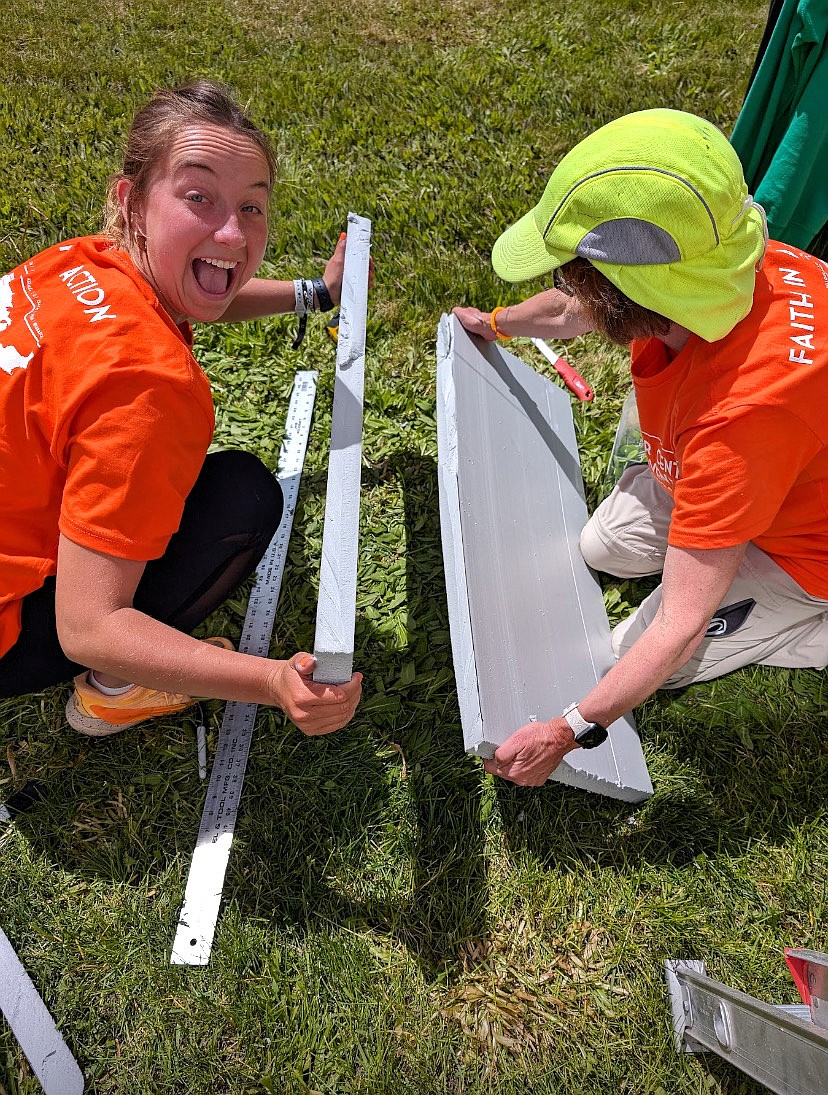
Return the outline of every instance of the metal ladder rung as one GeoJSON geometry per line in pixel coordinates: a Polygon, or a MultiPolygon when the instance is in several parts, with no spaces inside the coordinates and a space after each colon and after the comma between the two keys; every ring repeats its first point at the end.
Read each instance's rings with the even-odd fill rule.
{"type": "Polygon", "coordinates": [[[824,1095],[828,1088],[828,1028],[822,1024],[828,1013],[825,990],[828,980],[828,955],[810,951],[788,951],[789,964],[798,962],[796,982],[808,1002],[800,1005],[773,1005],[765,1003],[708,977],[703,963],[669,960],[664,964],[671,1003],[674,1037],[679,1051],[694,1053],[711,1051],[779,1095],[824,1095]]]}

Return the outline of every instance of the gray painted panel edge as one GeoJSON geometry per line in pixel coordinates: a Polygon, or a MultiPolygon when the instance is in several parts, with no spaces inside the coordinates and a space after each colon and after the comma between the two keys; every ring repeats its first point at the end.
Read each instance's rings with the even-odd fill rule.
{"type": "Polygon", "coordinates": [[[437,418],[438,440],[438,485],[441,534],[453,661],[466,751],[489,758],[494,754],[494,746],[484,741],[465,574],[457,476],[457,458],[453,376],[450,358],[452,338],[450,320],[444,315],[439,323],[437,343],[437,418]]]}
{"type": "Polygon", "coordinates": [[[83,1095],[84,1079],[79,1067],[57,1028],[52,1017],[4,932],[0,928],[0,1008],[26,1056],[46,1095],[83,1095]]]}
{"type": "Polygon", "coordinates": [[[333,409],[314,652],[316,663],[313,680],[325,683],[344,683],[350,679],[353,666],[358,545],[364,381],[371,223],[368,219],[349,212],[336,361],[336,373],[333,409]]]}
{"type": "MultiPolygon", "coordinates": [[[[452,409],[442,396],[438,401],[438,451],[442,422],[441,509],[449,600],[452,643],[466,749],[487,756],[533,713],[540,718],[551,717],[550,705],[567,703],[588,691],[612,663],[608,624],[598,584],[577,551],[577,537],[586,515],[570,401],[565,392],[497,345],[473,341],[454,318],[443,318],[438,349],[439,370],[452,375],[465,392],[452,424],[446,421],[452,409]],[[555,532],[559,569],[574,585],[549,581],[549,528],[527,564],[535,570],[543,605],[553,593],[573,612],[574,642],[564,635],[553,612],[538,631],[540,647],[525,649],[518,659],[514,652],[524,637],[524,619],[536,623],[535,601],[516,622],[508,584],[512,571],[524,576],[509,550],[503,558],[496,553],[514,532],[488,528],[501,522],[501,499],[520,495],[520,480],[543,482],[542,498],[530,497],[528,516],[517,510],[522,551],[525,529],[533,524],[535,504],[544,503],[547,521],[564,521],[567,533],[555,532]],[[518,447],[517,460],[522,464],[524,444],[544,466],[530,477],[522,470],[505,484],[496,482],[497,467],[475,486],[472,454],[476,445],[488,466],[488,454],[518,447]],[[459,487],[450,492],[446,487],[448,460],[446,437],[458,438],[456,418],[467,418],[475,435],[471,450],[460,432],[459,454],[453,453],[453,466],[459,469],[459,487]],[[458,673],[456,648],[476,662],[474,674],[463,662],[458,673]],[[451,575],[459,566],[471,566],[465,586],[451,575]],[[496,728],[487,725],[487,712],[500,712],[496,728]],[[525,663],[534,661],[534,680],[526,681],[525,663]],[[474,529],[474,539],[465,544],[462,528],[474,529]],[[465,602],[461,622],[452,599],[465,602]],[[579,527],[573,531],[565,523],[572,512],[579,527]],[[556,668],[560,660],[569,670],[560,680],[556,668]],[[484,509],[476,508],[478,493],[487,495],[484,509]],[[500,615],[485,615],[499,601],[500,615]],[[558,497],[554,485],[558,479],[565,497],[558,497]],[[458,538],[463,548],[446,550],[458,538]],[[483,558],[483,572],[474,569],[483,558]],[[509,702],[518,707],[509,716],[509,702]],[[454,509],[449,521],[442,514],[454,509]],[[497,433],[508,426],[509,436],[497,433]],[[475,620],[480,631],[475,642],[475,620]],[[469,697],[470,685],[478,695],[469,697]]],[[[653,791],[632,719],[621,719],[611,727],[611,743],[596,751],[571,753],[551,777],[566,784],[632,802],[644,800],[653,791]]]]}

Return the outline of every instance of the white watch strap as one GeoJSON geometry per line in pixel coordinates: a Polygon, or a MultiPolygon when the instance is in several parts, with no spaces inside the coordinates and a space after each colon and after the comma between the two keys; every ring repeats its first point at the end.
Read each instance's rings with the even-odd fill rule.
{"type": "Polygon", "coordinates": [[[566,721],[576,736],[591,727],[593,723],[587,721],[583,718],[578,710],[577,702],[569,705],[564,711],[562,716],[566,721]]]}
{"type": "Polygon", "coordinates": [[[307,313],[303,288],[303,279],[294,279],[293,283],[295,303],[294,304],[294,312],[300,317],[307,313]]]}

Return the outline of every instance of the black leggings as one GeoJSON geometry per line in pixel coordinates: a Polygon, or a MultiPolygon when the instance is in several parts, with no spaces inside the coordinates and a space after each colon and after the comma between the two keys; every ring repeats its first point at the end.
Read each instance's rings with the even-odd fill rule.
{"type": "MultiPolygon", "coordinates": [[[[223,451],[208,455],[195,485],[186,500],[179,530],[173,535],[163,556],[147,563],[133,601],[135,608],[181,631],[190,632],[227,599],[230,593],[255,570],[273,537],[281,519],[283,499],[279,482],[255,456],[241,451],[223,451]]],[[[55,578],[51,578],[37,591],[24,598],[22,605],[22,631],[16,643],[0,660],[0,698],[27,694],[73,678],[85,668],[67,659],[58,640],[55,616],[55,578]]]]}

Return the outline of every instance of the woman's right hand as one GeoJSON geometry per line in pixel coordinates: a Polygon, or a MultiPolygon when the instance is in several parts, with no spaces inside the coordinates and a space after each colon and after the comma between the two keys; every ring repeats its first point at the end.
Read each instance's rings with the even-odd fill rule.
{"type": "Polygon", "coordinates": [[[326,734],[342,728],[352,719],[361,696],[362,673],[354,673],[349,682],[339,685],[326,684],[314,682],[312,678],[315,662],[313,655],[305,652],[299,652],[286,661],[278,661],[269,682],[274,704],[282,709],[302,732],[311,737],[326,734]]]}

